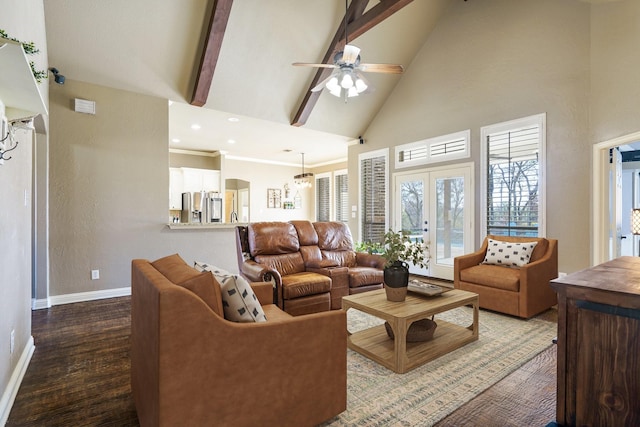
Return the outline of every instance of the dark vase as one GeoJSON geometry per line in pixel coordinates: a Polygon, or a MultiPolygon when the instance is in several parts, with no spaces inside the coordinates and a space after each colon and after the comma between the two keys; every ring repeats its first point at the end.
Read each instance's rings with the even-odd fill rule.
{"type": "Polygon", "coordinates": [[[409,278],[409,269],[408,264],[402,261],[394,261],[392,265],[384,268],[384,281],[387,298],[388,300],[397,302],[404,301],[406,297],[409,278]]]}

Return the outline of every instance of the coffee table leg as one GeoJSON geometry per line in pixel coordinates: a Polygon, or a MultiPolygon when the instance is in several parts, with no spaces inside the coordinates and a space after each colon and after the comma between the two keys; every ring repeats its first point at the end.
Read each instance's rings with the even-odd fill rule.
{"type": "Polygon", "coordinates": [[[471,330],[473,334],[472,335],[477,338],[479,335],[479,299],[477,296],[472,303],[473,311],[473,322],[467,329],[471,330]]]}
{"type": "Polygon", "coordinates": [[[400,318],[396,320],[396,324],[394,328],[394,347],[395,367],[394,371],[398,373],[405,373],[407,361],[406,354],[406,347],[407,325],[405,318],[400,318]]]}

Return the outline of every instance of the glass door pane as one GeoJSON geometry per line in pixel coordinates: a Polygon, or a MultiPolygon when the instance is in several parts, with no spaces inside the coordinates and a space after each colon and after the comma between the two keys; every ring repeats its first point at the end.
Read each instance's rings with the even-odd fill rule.
{"type": "Polygon", "coordinates": [[[469,202],[464,196],[470,194],[470,168],[457,168],[430,173],[430,187],[434,197],[430,214],[432,227],[430,248],[431,252],[430,270],[433,276],[452,280],[454,259],[456,257],[472,251],[471,244],[471,235],[468,231],[469,220],[472,210],[469,202]]]}
{"type": "MultiPolygon", "coordinates": [[[[428,190],[426,183],[427,174],[411,174],[396,177],[396,212],[394,224],[394,230],[408,232],[412,240],[416,241],[420,240],[428,242],[427,230],[426,223],[427,225],[425,202],[428,190]]],[[[429,268],[421,269],[410,264],[410,272],[416,274],[425,275],[429,275],[429,268]]]]}

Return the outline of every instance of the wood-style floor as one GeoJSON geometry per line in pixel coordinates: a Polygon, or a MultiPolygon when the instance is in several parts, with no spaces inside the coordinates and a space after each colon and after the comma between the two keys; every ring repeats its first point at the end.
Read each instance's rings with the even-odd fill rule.
{"type": "MultiPolygon", "coordinates": [[[[7,427],[26,426],[120,426],[139,426],[130,390],[129,360],[130,342],[130,297],[123,297],[96,301],[56,306],[49,309],[33,311],[32,332],[36,348],[8,419],[7,427]]],[[[435,426],[544,426],[555,419],[556,363],[556,347],[552,346],[519,369],[441,421],[435,426]]]]}

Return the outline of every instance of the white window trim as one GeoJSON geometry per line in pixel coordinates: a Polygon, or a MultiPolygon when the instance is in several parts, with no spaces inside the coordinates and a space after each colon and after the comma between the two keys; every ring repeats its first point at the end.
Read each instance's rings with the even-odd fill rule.
{"type": "Polygon", "coordinates": [[[468,158],[470,157],[470,129],[462,131],[409,143],[400,145],[395,147],[394,163],[395,169],[399,169],[453,160],[468,158]],[[465,142],[465,147],[464,151],[447,155],[442,157],[434,158],[430,157],[430,148],[434,145],[454,141],[461,140],[462,138],[465,142]],[[402,151],[413,149],[424,146],[427,151],[426,158],[403,161],[399,162],[399,156],[402,151]]]}
{"type": "Polygon", "coordinates": [[[384,156],[386,161],[385,162],[386,167],[385,168],[385,230],[389,230],[389,199],[390,195],[389,182],[389,148],[383,148],[385,149],[376,150],[364,153],[358,154],[358,208],[359,212],[358,219],[358,227],[359,233],[358,240],[362,239],[363,232],[362,215],[363,206],[362,205],[362,186],[361,181],[362,173],[361,166],[362,160],[384,156]]]}
{"type": "Polygon", "coordinates": [[[546,237],[546,148],[546,113],[539,114],[509,121],[481,127],[481,137],[480,192],[480,237],[482,241],[487,236],[487,199],[486,195],[487,191],[487,149],[486,145],[487,137],[492,134],[521,129],[529,126],[536,125],[540,126],[541,131],[539,161],[539,237],[546,237]]]}

